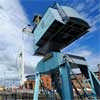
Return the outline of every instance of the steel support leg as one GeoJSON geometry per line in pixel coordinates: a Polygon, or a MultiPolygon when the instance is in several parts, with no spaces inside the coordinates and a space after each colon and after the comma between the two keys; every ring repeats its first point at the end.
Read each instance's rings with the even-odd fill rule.
{"type": "Polygon", "coordinates": [[[67,63],[64,64],[64,65],[59,68],[60,69],[60,73],[62,84],[62,100],[73,100],[73,92],[71,80],[70,75],[70,69],[67,63]]]}
{"type": "Polygon", "coordinates": [[[92,90],[95,96],[94,95],[94,100],[97,100],[96,95],[96,94],[93,81],[91,74],[92,73],[88,70],[90,81],[92,90]]]}
{"type": "Polygon", "coordinates": [[[40,81],[40,74],[38,73],[36,73],[35,79],[36,77],[35,82],[34,95],[33,100],[38,100],[39,91],[40,81]]]}

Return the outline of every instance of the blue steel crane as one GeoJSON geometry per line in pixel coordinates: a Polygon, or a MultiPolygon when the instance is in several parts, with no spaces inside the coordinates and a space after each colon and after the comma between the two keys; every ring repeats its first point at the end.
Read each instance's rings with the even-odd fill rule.
{"type": "MultiPolygon", "coordinates": [[[[54,79],[54,81],[57,91],[61,97],[61,100],[73,100],[73,90],[70,73],[71,72],[70,69],[71,66],[67,60],[65,55],[63,55],[60,51],[67,46],[82,36],[87,33],[89,28],[90,28],[89,24],[82,18],[78,12],[77,12],[72,8],[65,6],[60,6],[58,3],[53,6],[54,7],[49,7],[47,11],[44,15],[43,17],[37,16],[32,20],[36,22],[35,26],[32,31],[34,35],[35,41],[35,55],[41,56],[45,57],[37,64],[36,72],[35,70],[36,76],[36,81],[34,91],[34,100],[38,100],[39,90],[40,80],[40,76],[41,74],[50,73],[52,74],[52,79],[54,79]],[[61,79],[59,83],[59,81],[60,80],[56,78],[57,71],[61,79]]],[[[97,94],[95,95],[100,96],[100,84],[95,76],[91,71],[90,73],[87,66],[83,68],[80,68],[82,72],[86,77],[90,79],[90,83],[92,87],[94,90],[94,94],[97,94]],[[83,70],[85,69],[86,71],[83,70]],[[97,83],[97,87],[96,85],[97,83]]],[[[95,97],[94,99],[96,99],[95,97]]]]}

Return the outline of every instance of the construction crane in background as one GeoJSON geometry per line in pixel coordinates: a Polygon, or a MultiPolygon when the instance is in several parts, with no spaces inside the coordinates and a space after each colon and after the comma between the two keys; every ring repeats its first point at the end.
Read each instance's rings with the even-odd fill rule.
{"type": "Polygon", "coordinates": [[[31,25],[27,25],[24,29],[23,27],[22,34],[22,39],[21,37],[22,41],[20,49],[19,47],[19,52],[17,58],[18,74],[18,76],[20,80],[20,86],[23,86],[25,77],[24,74],[25,76],[24,71],[24,35],[27,31],[27,33],[32,33],[32,29],[31,25]]]}
{"type": "MultiPolygon", "coordinates": [[[[19,49],[18,55],[17,58],[18,74],[18,76],[20,80],[20,86],[23,86],[25,77],[24,74],[24,34],[28,34],[27,35],[31,34],[32,36],[33,31],[32,33],[33,29],[32,25],[29,24],[23,28],[22,31],[21,40],[22,38],[21,43],[22,41],[21,46],[19,49]]],[[[35,26],[34,27],[35,29],[35,26]]]]}
{"type": "Polygon", "coordinates": [[[23,28],[22,31],[21,40],[22,38],[21,43],[22,41],[21,46],[19,49],[19,50],[17,58],[18,74],[18,76],[20,80],[20,86],[23,86],[25,77],[24,74],[24,34],[28,34],[27,35],[31,34],[32,36],[33,31],[32,33],[33,29],[33,26],[29,24],[23,28]]]}
{"type": "Polygon", "coordinates": [[[24,52],[25,51],[21,50],[18,55],[17,62],[18,72],[18,76],[20,80],[20,85],[21,87],[24,83],[24,52]]]}

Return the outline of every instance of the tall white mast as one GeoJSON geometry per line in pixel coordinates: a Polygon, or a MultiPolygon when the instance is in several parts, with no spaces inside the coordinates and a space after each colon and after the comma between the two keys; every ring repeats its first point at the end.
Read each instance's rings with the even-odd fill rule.
{"type": "Polygon", "coordinates": [[[18,74],[20,81],[20,85],[22,86],[24,83],[24,42],[23,44],[24,40],[23,32],[22,31],[21,38],[21,46],[19,51],[17,60],[18,68],[18,72],[19,76],[18,74]]]}
{"type": "Polygon", "coordinates": [[[20,51],[18,55],[18,70],[20,82],[20,85],[23,85],[24,83],[24,77],[25,79],[24,74],[24,42],[23,44],[24,40],[24,34],[25,32],[28,36],[28,34],[32,35],[32,28],[33,30],[32,26],[29,25],[27,26],[22,30],[22,34],[21,39],[22,37],[22,42],[20,51]]]}
{"type": "Polygon", "coordinates": [[[18,74],[19,72],[20,85],[23,85],[24,83],[24,54],[23,50],[21,50],[18,57],[18,72],[19,70],[18,74]]]}

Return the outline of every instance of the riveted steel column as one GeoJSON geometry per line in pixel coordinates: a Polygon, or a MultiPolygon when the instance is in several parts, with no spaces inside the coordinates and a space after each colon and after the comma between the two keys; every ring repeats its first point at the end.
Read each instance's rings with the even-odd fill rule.
{"type": "Polygon", "coordinates": [[[36,72],[35,81],[34,94],[33,100],[38,100],[39,91],[40,81],[40,75],[41,74],[37,73],[36,72]]]}
{"type": "Polygon", "coordinates": [[[64,65],[59,68],[60,72],[61,79],[62,83],[62,100],[73,100],[73,92],[71,80],[70,75],[70,69],[67,63],[64,64],[64,65]]]}

